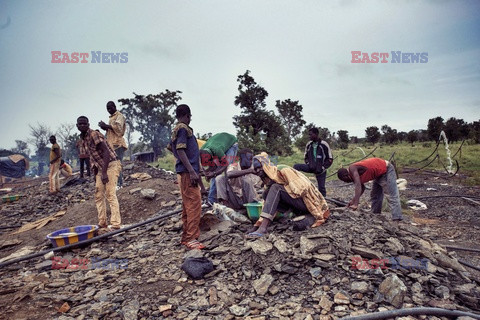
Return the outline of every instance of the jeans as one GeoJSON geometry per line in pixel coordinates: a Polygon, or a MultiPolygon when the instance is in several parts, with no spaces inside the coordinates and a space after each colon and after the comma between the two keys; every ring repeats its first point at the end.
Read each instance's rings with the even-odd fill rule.
{"type": "Polygon", "coordinates": [[[392,220],[402,220],[403,218],[400,200],[399,193],[396,181],[396,173],[393,165],[389,163],[387,166],[387,172],[378,178],[373,181],[370,197],[372,202],[372,209],[371,207],[373,213],[381,213],[383,198],[385,192],[387,199],[392,215],[392,220]]]}
{"type": "Polygon", "coordinates": [[[87,176],[90,176],[90,159],[88,158],[81,158],[79,159],[80,165],[80,178],[83,178],[84,176],[84,169],[86,165],[87,176]]]}
{"type": "MultiPolygon", "coordinates": [[[[210,180],[210,186],[208,196],[208,202],[213,203],[217,202],[217,196],[216,179],[215,177],[210,180]]],[[[234,163],[235,159],[238,149],[238,143],[236,143],[230,147],[225,153],[226,158],[228,162],[227,166],[230,164],[234,163]]]]}
{"type": "Polygon", "coordinates": [[[285,187],[279,184],[274,183],[270,188],[266,197],[261,215],[261,217],[266,218],[270,220],[274,219],[278,207],[282,207],[284,209],[290,208],[295,210],[306,214],[309,212],[302,198],[292,198],[285,189],[285,187]]]}
{"type": "MultiPolygon", "coordinates": [[[[323,197],[326,197],[326,189],[325,185],[326,179],[326,169],[324,172],[316,174],[317,184],[318,182],[318,188],[323,197]]],[[[307,164],[295,164],[293,168],[296,170],[309,173],[315,173],[313,172],[312,172],[307,164]]]]}
{"type": "Polygon", "coordinates": [[[123,166],[123,159],[126,148],[122,147],[120,147],[114,150],[117,156],[117,159],[120,160],[121,166],[120,172],[117,185],[120,187],[124,186],[123,185],[123,172],[122,174],[123,166]]]}

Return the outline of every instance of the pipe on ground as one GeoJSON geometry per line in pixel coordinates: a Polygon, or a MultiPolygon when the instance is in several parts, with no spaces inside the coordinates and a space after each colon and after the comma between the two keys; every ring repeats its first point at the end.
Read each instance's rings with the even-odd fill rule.
{"type": "Polygon", "coordinates": [[[180,209],[169,212],[160,215],[136,224],[98,236],[87,240],[64,246],[51,249],[44,250],[36,253],[24,256],[14,259],[6,261],[0,264],[0,268],[19,262],[32,259],[37,257],[42,256],[50,252],[56,252],[74,248],[80,246],[86,245],[102,239],[105,239],[117,234],[148,224],[169,217],[182,211],[181,209],[180,209]]]}
{"type": "Polygon", "coordinates": [[[475,319],[480,319],[480,315],[469,312],[460,311],[454,310],[449,310],[440,308],[422,307],[416,308],[398,309],[392,310],[379,312],[362,315],[354,316],[349,316],[339,319],[342,320],[377,320],[397,317],[400,316],[426,315],[439,316],[454,317],[467,316],[471,317],[475,319]]]}

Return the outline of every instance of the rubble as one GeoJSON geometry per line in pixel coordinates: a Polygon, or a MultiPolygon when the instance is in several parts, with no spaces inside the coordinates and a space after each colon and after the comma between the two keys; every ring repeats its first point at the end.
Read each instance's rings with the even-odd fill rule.
{"type": "MultiPolygon", "coordinates": [[[[4,309],[0,318],[20,318],[29,310],[31,316],[41,314],[46,318],[83,319],[234,319],[240,317],[247,319],[337,319],[345,316],[407,307],[432,306],[479,313],[480,307],[479,273],[459,264],[457,256],[436,243],[439,235],[431,226],[412,225],[410,221],[394,225],[387,216],[345,211],[333,211],[331,218],[319,228],[293,231],[293,221],[274,221],[268,235],[256,240],[245,239],[244,235],[252,229],[252,224],[232,221],[222,221],[213,215],[205,214],[202,219],[201,240],[208,249],[187,251],[180,243],[182,224],[180,214],[115,236],[104,241],[92,243],[89,247],[54,254],[70,259],[128,259],[128,266],[124,269],[66,269],[53,270],[49,267],[50,260],[35,259],[0,268],[0,303],[4,309]],[[181,267],[185,259],[205,257],[213,263],[215,269],[198,280],[190,279],[181,267]],[[427,268],[413,267],[374,264],[371,260],[392,258],[428,259],[427,268]],[[352,264],[352,257],[370,262],[365,269],[352,264]],[[63,313],[58,311],[66,302],[70,309],[63,313]]],[[[121,208],[128,223],[139,222],[158,212],[168,212],[181,204],[174,176],[143,164],[135,164],[127,171],[124,188],[119,191],[121,208]],[[140,190],[154,188],[156,195],[153,201],[139,197],[140,190]],[[146,172],[153,178],[143,181],[127,177],[136,172],[146,172]]],[[[93,182],[89,181],[86,185],[72,186],[58,202],[52,197],[32,193],[28,202],[19,201],[2,208],[1,212],[22,210],[21,221],[36,220],[54,213],[63,208],[68,213],[36,232],[59,226],[60,222],[79,221],[81,211],[94,210],[89,219],[95,219],[96,215],[93,199],[93,182]],[[36,206],[44,207],[45,214],[33,214],[36,206]]],[[[30,244],[37,251],[49,248],[49,242],[23,239],[23,243],[13,244],[5,248],[10,254],[30,244]]],[[[352,189],[334,187],[327,182],[328,194],[346,200],[352,193],[352,189]]],[[[413,179],[409,179],[409,190],[415,186],[413,179]]]]}

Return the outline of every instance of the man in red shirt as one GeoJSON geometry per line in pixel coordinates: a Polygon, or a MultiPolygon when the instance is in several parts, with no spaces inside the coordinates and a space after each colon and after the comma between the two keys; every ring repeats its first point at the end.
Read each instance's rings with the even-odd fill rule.
{"type": "Polygon", "coordinates": [[[337,175],[339,179],[345,182],[353,182],[355,186],[355,194],[353,199],[348,203],[348,207],[354,210],[358,209],[359,200],[365,189],[365,183],[373,180],[371,192],[372,210],[373,213],[381,213],[383,198],[383,194],[386,194],[392,215],[392,220],[403,220],[403,218],[398,188],[396,182],[396,174],[394,166],[388,161],[380,158],[370,158],[355,163],[349,166],[348,170],[344,168],[339,169],[337,175]]]}

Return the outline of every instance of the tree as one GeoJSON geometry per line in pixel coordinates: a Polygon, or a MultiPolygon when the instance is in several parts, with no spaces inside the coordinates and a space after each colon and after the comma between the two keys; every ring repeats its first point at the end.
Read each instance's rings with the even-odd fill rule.
{"type": "Polygon", "coordinates": [[[266,109],[266,104],[265,100],[268,96],[268,92],[264,88],[257,84],[253,77],[249,76],[250,72],[248,69],[243,75],[239,75],[236,81],[240,83],[238,87],[239,95],[235,97],[234,102],[235,106],[240,106],[241,110],[241,114],[233,117],[234,121],[233,122],[234,126],[238,128],[247,128],[251,126],[253,130],[252,134],[255,135],[264,130],[265,126],[265,122],[268,117],[268,113],[266,109]]]}
{"type": "Polygon", "coordinates": [[[470,124],[469,125],[469,138],[470,138],[476,143],[480,143],[480,121],[475,121],[470,124]]]}
{"type": "Polygon", "coordinates": [[[342,149],[347,149],[348,147],[349,140],[348,131],[344,130],[338,130],[337,132],[339,143],[339,148],[342,149]]]}
{"type": "Polygon", "coordinates": [[[365,131],[366,135],[366,138],[367,142],[371,142],[372,144],[372,145],[378,142],[381,136],[378,127],[374,126],[370,126],[372,127],[367,127],[365,131]]]}
{"type": "Polygon", "coordinates": [[[12,152],[17,154],[21,154],[26,157],[29,158],[30,152],[30,148],[29,150],[27,142],[20,140],[16,140],[15,139],[16,147],[11,149],[12,152]]]}
{"type": "Polygon", "coordinates": [[[35,147],[36,152],[34,160],[38,161],[38,175],[43,174],[43,167],[49,163],[49,149],[46,144],[49,143],[49,139],[52,133],[49,127],[43,124],[38,123],[34,125],[29,124],[30,132],[30,137],[27,141],[35,147]]]}
{"type": "Polygon", "coordinates": [[[437,117],[428,120],[427,131],[429,140],[437,141],[439,138],[440,134],[444,127],[444,121],[442,117],[437,117]]]}
{"type": "Polygon", "coordinates": [[[359,140],[357,136],[353,136],[350,138],[350,142],[354,144],[360,143],[359,142],[359,140]]]}
{"type": "Polygon", "coordinates": [[[63,145],[63,157],[68,163],[72,163],[74,159],[78,159],[79,153],[78,155],[78,151],[76,147],[77,142],[80,138],[80,137],[79,133],[74,133],[65,138],[63,145]]]}
{"type": "Polygon", "coordinates": [[[449,141],[454,142],[465,139],[468,137],[468,126],[463,119],[457,119],[453,117],[450,117],[446,122],[444,128],[445,133],[449,141]]]}
{"type": "Polygon", "coordinates": [[[303,119],[302,110],[303,112],[303,107],[299,103],[299,101],[292,101],[289,99],[283,101],[277,100],[276,102],[276,106],[280,116],[280,122],[284,127],[286,131],[287,136],[290,143],[300,134],[302,128],[306,123],[303,119]]]}
{"type": "Polygon", "coordinates": [[[181,91],[172,91],[168,90],[155,95],[150,94],[146,96],[133,93],[134,98],[117,100],[125,107],[120,111],[130,117],[134,125],[134,130],[138,131],[141,135],[140,140],[150,145],[153,150],[155,158],[162,155],[162,151],[167,145],[170,139],[174,118],[170,113],[172,109],[177,106],[177,102],[182,99],[180,98],[181,91]]]}
{"type": "Polygon", "coordinates": [[[418,141],[418,131],[414,130],[412,130],[407,133],[407,140],[411,143],[412,147],[414,146],[414,142],[418,141]]]}
{"type": "Polygon", "coordinates": [[[253,77],[250,76],[248,69],[243,75],[238,76],[237,81],[240,83],[238,88],[239,94],[235,98],[234,102],[235,106],[239,106],[241,110],[241,114],[233,117],[233,123],[237,130],[237,137],[242,137],[241,143],[243,147],[254,149],[261,145],[265,145],[265,150],[269,150],[270,153],[277,153],[280,155],[287,155],[292,153],[286,130],[282,126],[279,117],[276,116],[273,111],[267,111],[265,100],[269,93],[264,88],[257,84],[253,77]]]}
{"type": "Polygon", "coordinates": [[[396,129],[393,129],[389,126],[385,124],[381,128],[381,130],[383,134],[383,141],[388,144],[392,144],[396,142],[398,140],[397,131],[396,129]]]}
{"type": "Polygon", "coordinates": [[[407,132],[402,131],[397,133],[397,137],[400,142],[406,141],[407,139],[407,134],[408,136],[407,132]]]}

